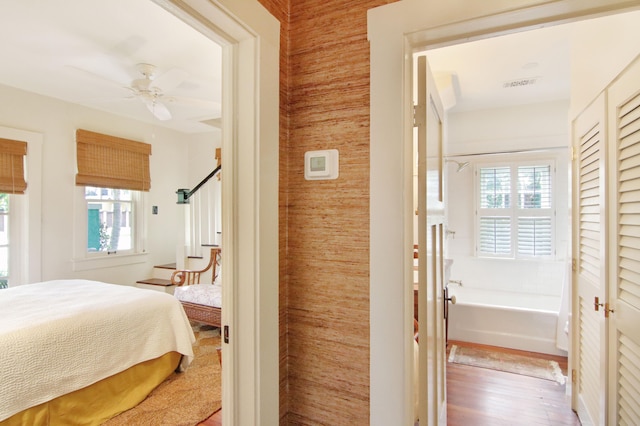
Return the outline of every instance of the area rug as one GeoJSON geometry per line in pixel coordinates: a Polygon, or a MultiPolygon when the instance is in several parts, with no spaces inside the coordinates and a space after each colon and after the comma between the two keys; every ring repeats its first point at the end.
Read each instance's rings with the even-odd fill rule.
{"type": "Polygon", "coordinates": [[[220,336],[219,329],[206,325],[202,325],[194,322],[192,325],[196,339],[194,346],[194,359],[185,373],[174,373],[162,383],[143,401],[135,407],[107,421],[104,425],[113,426],[149,425],[158,426],[189,426],[196,425],[209,417],[221,407],[221,373],[220,364],[216,348],[220,346],[220,336]]]}
{"type": "Polygon", "coordinates": [[[496,370],[534,377],[554,381],[564,385],[565,379],[557,361],[536,358],[522,355],[493,351],[480,348],[453,345],[451,348],[448,361],[454,363],[496,370]]]}

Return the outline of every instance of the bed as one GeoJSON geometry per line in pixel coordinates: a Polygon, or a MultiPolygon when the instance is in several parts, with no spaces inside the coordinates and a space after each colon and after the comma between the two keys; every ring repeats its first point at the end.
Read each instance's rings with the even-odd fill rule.
{"type": "Polygon", "coordinates": [[[0,351],[1,355],[0,370],[0,425],[37,424],[98,424],[138,404],[159,384],[174,371],[184,371],[193,358],[192,344],[195,340],[189,321],[179,303],[172,295],[132,287],[87,280],[55,280],[0,290],[0,351]]]}
{"type": "Polygon", "coordinates": [[[174,296],[179,300],[183,307],[187,316],[191,320],[217,327],[221,327],[222,292],[220,268],[221,249],[218,247],[212,247],[209,262],[206,267],[201,270],[177,270],[173,273],[171,278],[172,284],[176,285],[174,292],[174,296]],[[211,283],[200,283],[201,276],[211,270],[211,283]]]}

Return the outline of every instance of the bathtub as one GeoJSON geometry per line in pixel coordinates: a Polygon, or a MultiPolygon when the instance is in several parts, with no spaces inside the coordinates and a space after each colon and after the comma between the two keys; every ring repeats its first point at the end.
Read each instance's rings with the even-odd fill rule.
{"type": "Polygon", "coordinates": [[[556,337],[560,297],[527,294],[462,287],[449,285],[449,296],[455,296],[456,304],[449,304],[448,325],[448,340],[456,340],[556,355],[566,356],[567,352],[556,348],[556,337]]]}

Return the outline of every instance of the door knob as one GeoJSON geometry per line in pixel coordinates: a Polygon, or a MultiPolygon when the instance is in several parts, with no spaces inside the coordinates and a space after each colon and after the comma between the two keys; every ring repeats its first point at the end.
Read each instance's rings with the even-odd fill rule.
{"type": "Polygon", "coordinates": [[[594,309],[595,311],[599,311],[599,308],[605,304],[599,303],[599,297],[595,297],[594,300],[594,309]]]}
{"type": "Polygon", "coordinates": [[[447,297],[446,300],[453,304],[456,304],[456,296],[454,295],[450,296],[452,297],[447,297]]]}
{"type": "Polygon", "coordinates": [[[599,302],[599,297],[595,297],[594,300],[594,310],[598,312],[600,307],[604,307],[604,312],[605,318],[609,317],[610,313],[614,313],[614,309],[611,309],[609,304],[608,302],[603,304],[599,302]]]}

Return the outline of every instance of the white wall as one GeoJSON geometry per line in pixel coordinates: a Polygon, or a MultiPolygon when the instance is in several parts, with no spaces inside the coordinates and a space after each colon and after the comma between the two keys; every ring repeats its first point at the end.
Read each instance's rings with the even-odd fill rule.
{"type": "Polygon", "coordinates": [[[177,225],[182,223],[175,190],[189,185],[187,160],[192,136],[145,123],[138,122],[4,86],[0,86],[0,126],[37,132],[43,134],[42,155],[42,215],[41,279],[83,278],[101,280],[120,284],[133,285],[136,280],[150,277],[153,265],[174,262],[179,232],[177,225]],[[148,194],[148,211],[144,212],[147,229],[146,247],[148,254],[142,263],[74,272],[73,262],[74,250],[73,243],[76,227],[74,220],[74,205],[77,201],[75,181],[76,166],[75,159],[75,132],[77,127],[152,144],[152,154],[150,158],[151,188],[148,194]],[[151,215],[151,206],[158,206],[159,215],[151,215]]]}
{"type": "MultiPolygon", "coordinates": [[[[222,170],[215,177],[211,179],[194,194],[189,205],[190,214],[189,219],[191,226],[188,227],[189,233],[186,237],[186,255],[208,257],[209,250],[202,248],[202,244],[221,244],[222,221],[221,216],[221,182],[222,170]]],[[[217,165],[215,154],[216,148],[221,148],[221,129],[216,129],[211,133],[194,136],[190,142],[190,147],[188,161],[189,168],[188,173],[189,188],[192,189],[211,173],[217,165]]]]}
{"type": "Polygon", "coordinates": [[[640,53],[640,48],[638,42],[640,38],[640,11],[614,15],[592,20],[586,20],[574,24],[571,42],[571,102],[570,117],[574,118],[578,114],[619,74],[621,70],[633,61],[640,53]]]}
{"type": "Polygon", "coordinates": [[[446,164],[445,169],[446,176],[447,226],[449,230],[455,231],[455,235],[447,239],[447,256],[455,260],[451,269],[451,280],[461,280],[466,287],[560,296],[564,274],[563,262],[566,258],[568,242],[569,187],[568,176],[569,171],[568,152],[569,139],[567,119],[568,100],[548,103],[498,109],[467,112],[449,114],[447,152],[459,154],[454,157],[460,161],[470,161],[471,165],[458,173],[456,164],[446,164]],[[556,185],[557,202],[556,231],[557,256],[555,260],[535,261],[477,258],[474,251],[475,237],[474,168],[477,163],[511,158],[526,159],[520,155],[475,155],[518,150],[536,150],[542,148],[553,148],[545,153],[527,154],[542,158],[555,157],[557,162],[556,185]]]}

